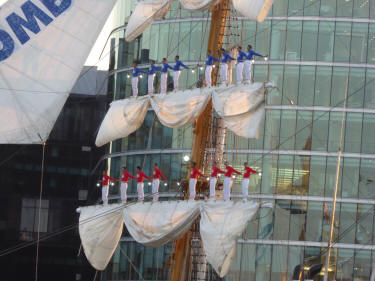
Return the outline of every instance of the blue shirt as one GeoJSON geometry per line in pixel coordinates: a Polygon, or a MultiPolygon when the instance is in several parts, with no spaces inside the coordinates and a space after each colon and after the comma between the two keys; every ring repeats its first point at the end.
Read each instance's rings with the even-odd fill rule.
{"type": "Polygon", "coordinates": [[[210,66],[213,65],[213,61],[219,61],[218,59],[210,55],[208,55],[206,59],[206,65],[210,66]]]}
{"type": "Polygon", "coordinates": [[[237,62],[243,62],[246,57],[246,54],[244,52],[240,51],[239,51],[237,59],[237,62]]]}
{"type": "Polygon", "coordinates": [[[181,66],[187,69],[189,68],[185,65],[179,60],[177,60],[176,63],[173,68],[174,71],[179,71],[181,66]]]}
{"type": "Polygon", "coordinates": [[[236,60],[227,53],[223,53],[225,54],[222,54],[221,61],[223,63],[227,63],[229,59],[230,60],[236,60]]]}
{"type": "Polygon", "coordinates": [[[246,56],[246,60],[251,60],[253,56],[261,56],[263,55],[259,54],[252,50],[250,50],[246,56]]]}
{"type": "Polygon", "coordinates": [[[173,69],[168,63],[163,63],[162,66],[161,72],[163,73],[167,73],[168,72],[168,68],[173,69]]]}
{"type": "Polygon", "coordinates": [[[154,66],[156,65],[150,65],[149,69],[148,74],[151,75],[155,74],[155,71],[159,71],[162,69],[159,67],[154,66]]]}
{"type": "Polygon", "coordinates": [[[140,73],[145,73],[146,75],[146,72],[136,67],[134,69],[133,67],[132,77],[138,77],[140,73]]]}

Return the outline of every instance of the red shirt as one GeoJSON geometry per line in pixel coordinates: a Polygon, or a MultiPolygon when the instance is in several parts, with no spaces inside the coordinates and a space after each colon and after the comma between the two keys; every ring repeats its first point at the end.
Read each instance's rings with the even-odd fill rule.
{"type": "Polygon", "coordinates": [[[142,183],[144,178],[145,178],[151,181],[151,177],[150,179],[145,173],[144,175],[143,171],[139,171],[138,173],[137,171],[137,183],[142,183]]]}
{"type": "Polygon", "coordinates": [[[102,182],[102,186],[108,186],[110,180],[111,181],[115,181],[117,180],[107,175],[103,175],[102,182]]]}
{"type": "Polygon", "coordinates": [[[203,176],[201,177],[205,176],[197,169],[199,168],[195,168],[191,171],[190,178],[195,178],[195,179],[199,176],[203,176]]]}
{"type": "Polygon", "coordinates": [[[135,179],[135,177],[131,175],[128,171],[124,171],[122,175],[122,177],[121,181],[124,182],[128,182],[129,178],[134,179],[135,179]]]}
{"type": "Polygon", "coordinates": [[[218,174],[222,174],[226,173],[218,168],[219,167],[214,166],[212,170],[211,177],[217,177],[218,174]]]}
{"type": "Polygon", "coordinates": [[[245,167],[245,171],[243,177],[244,178],[250,178],[251,173],[252,174],[256,174],[257,172],[249,167],[245,167]]]}
{"type": "Polygon", "coordinates": [[[240,175],[242,174],[230,166],[226,166],[225,175],[225,177],[231,177],[233,173],[240,175]]]}
{"type": "Polygon", "coordinates": [[[153,174],[153,179],[159,179],[161,177],[165,182],[166,180],[166,179],[162,173],[158,168],[155,168],[153,174]]]}

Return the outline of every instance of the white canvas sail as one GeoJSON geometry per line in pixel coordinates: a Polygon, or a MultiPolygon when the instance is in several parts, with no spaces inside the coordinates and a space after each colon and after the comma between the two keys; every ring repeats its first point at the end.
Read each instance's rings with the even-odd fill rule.
{"type": "Polygon", "coordinates": [[[220,2],[220,0],[180,0],[180,3],[182,7],[190,12],[196,12],[209,9],[210,8],[214,6],[220,2]]]}
{"type": "Polygon", "coordinates": [[[250,19],[254,21],[261,22],[267,17],[268,13],[272,6],[273,2],[273,0],[232,0],[233,5],[239,14],[250,19]]]}
{"type": "Polygon", "coordinates": [[[112,9],[116,0],[62,0],[58,1],[48,0],[33,1],[17,0],[10,0],[0,8],[0,143],[42,143],[47,139],[62,108],[69,94],[96,39],[112,9]]]}
{"type": "Polygon", "coordinates": [[[146,29],[152,25],[153,21],[161,18],[165,16],[169,9],[171,4],[172,0],[145,0],[137,3],[135,9],[132,13],[126,28],[125,37],[126,41],[130,42],[143,33],[146,29]]]}

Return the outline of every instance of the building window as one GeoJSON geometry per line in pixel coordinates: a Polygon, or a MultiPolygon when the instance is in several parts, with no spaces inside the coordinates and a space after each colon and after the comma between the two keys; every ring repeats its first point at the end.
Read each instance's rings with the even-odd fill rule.
{"type": "MultiPolygon", "coordinates": [[[[37,199],[24,198],[22,201],[21,219],[20,226],[20,239],[26,241],[33,240],[34,233],[38,233],[39,217],[39,200],[37,199]]],[[[41,200],[40,219],[40,227],[39,229],[41,233],[47,232],[48,223],[49,207],[49,200],[41,200]]]]}

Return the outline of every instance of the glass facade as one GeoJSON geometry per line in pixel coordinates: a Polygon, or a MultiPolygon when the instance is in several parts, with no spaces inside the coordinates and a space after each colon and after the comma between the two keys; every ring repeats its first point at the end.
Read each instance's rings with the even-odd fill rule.
{"type": "MultiPolygon", "coordinates": [[[[274,203],[275,209],[260,211],[239,241],[236,258],[225,280],[291,280],[296,266],[300,264],[307,270],[314,264],[325,263],[332,211],[332,200],[336,179],[337,160],[343,114],[345,118],[339,181],[338,199],[331,264],[329,268],[329,280],[369,280],[375,260],[374,222],[375,188],[375,81],[375,0],[280,0],[275,2],[268,18],[262,24],[239,18],[234,19],[231,29],[233,36],[225,40],[227,45],[252,45],[255,51],[269,55],[269,62],[256,61],[254,65],[254,80],[262,82],[268,80],[274,81],[279,89],[268,92],[265,116],[258,139],[244,139],[227,132],[224,158],[241,170],[245,161],[261,174],[251,177],[249,194],[254,198],[274,203]],[[347,105],[344,109],[346,84],[348,89],[347,105]]],[[[141,60],[140,67],[147,68],[149,58],[160,62],[164,56],[171,62],[177,53],[183,61],[192,66],[197,66],[196,71],[181,71],[180,88],[196,87],[201,82],[204,70],[199,68],[204,62],[210,23],[209,13],[203,12],[190,14],[179,7],[176,0],[165,18],[156,22],[139,38],[128,44],[124,39],[124,28],[119,27],[111,36],[111,72],[109,90],[115,100],[131,96],[130,68],[134,59],[141,60]]],[[[108,161],[112,175],[117,176],[121,166],[126,165],[134,173],[136,166],[143,166],[146,174],[152,173],[152,163],[157,162],[168,179],[168,184],[161,186],[162,198],[173,197],[179,189],[178,182],[188,174],[183,156],[190,153],[193,137],[191,126],[175,129],[163,127],[150,109],[142,127],[127,138],[112,142],[108,161]]],[[[103,275],[106,280],[168,280],[168,259],[172,245],[167,245],[158,249],[149,249],[137,244],[125,234],[108,269],[103,275]]],[[[135,4],[130,0],[121,0],[116,11],[119,18],[127,18],[135,4]]],[[[240,178],[236,178],[233,190],[235,198],[241,193],[240,178]]],[[[140,94],[147,94],[147,80],[145,76],[140,81],[140,94]]],[[[136,194],[136,188],[133,182],[129,192],[136,194]]],[[[317,275],[313,280],[322,280],[323,275],[317,275]]],[[[150,192],[150,187],[145,185],[145,193],[150,192]]],[[[115,191],[112,197],[115,201],[118,197],[115,191]]],[[[159,75],[154,86],[158,87],[159,75]]]]}

